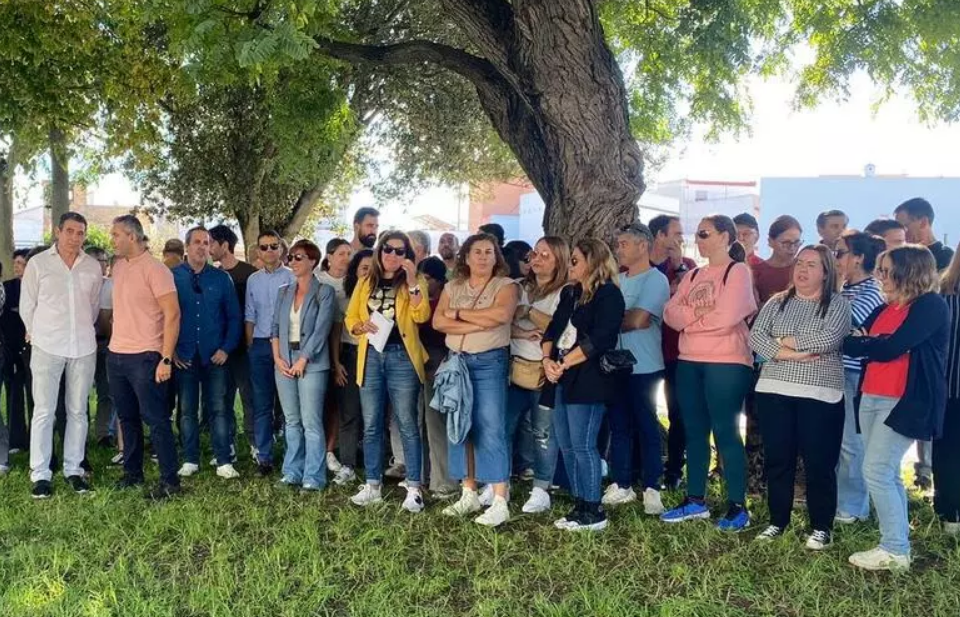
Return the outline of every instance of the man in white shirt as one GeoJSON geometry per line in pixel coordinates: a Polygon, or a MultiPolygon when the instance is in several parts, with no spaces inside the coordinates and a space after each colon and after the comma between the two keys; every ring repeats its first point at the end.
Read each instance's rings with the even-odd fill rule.
{"type": "Polygon", "coordinates": [[[99,312],[102,271],[97,261],[81,251],[88,230],[84,216],[68,211],[59,219],[54,246],[36,255],[28,261],[23,278],[19,309],[32,350],[31,358],[32,388],[35,404],[30,437],[30,463],[33,498],[43,499],[52,495],[52,472],[50,465],[53,447],[53,430],[60,383],[65,372],[65,404],[67,416],[63,457],[64,474],[72,488],[80,494],[91,490],[84,479],[81,464],[84,458],[88,423],[86,406],[95,371],[97,346],[94,328],[99,312]]]}

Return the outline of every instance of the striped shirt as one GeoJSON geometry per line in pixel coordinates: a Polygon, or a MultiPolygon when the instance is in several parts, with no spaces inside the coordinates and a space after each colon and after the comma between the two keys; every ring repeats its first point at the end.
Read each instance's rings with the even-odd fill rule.
{"type": "Polygon", "coordinates": [[[947,364],[948,399],[960,399],[960,338],[960,295],[956,293],[943,296],[950,311],[949,319],[950,323],[947,364]]]}
{"type": "MultiPolygon", "coordinates": [[[[850,302],[852,327],[858,329],[877,307],[885,303],[881,285],[875,278],[871,276],[858,283],[844,285],[841,294],[850,302]]],[[[843,363],[845,369],[858,372],[862,370],[861,360],[843,354],[843,363]]]]}
{"type": "Polygon", "coordinates": [[[846,299],[839,295],[833,295],[825,317],[820,317],[820,301],[804,299],[794,296],[781,311],[781,295],[770,299],[761,310],[751,330],[750,343],[757,355],[766,359],[762,364],[761,374],[756,387],[756,392],[773,393],[792,397],[813,399],[834,404],[842,399],[844,391],[844,375],[840,349],[843,341],[850,333],[850,307],[846,299]],[[797,351],[817,354],[817,359],[804,362],[774,359],[781,347],[778,338],[795,337],[797,351]]]}

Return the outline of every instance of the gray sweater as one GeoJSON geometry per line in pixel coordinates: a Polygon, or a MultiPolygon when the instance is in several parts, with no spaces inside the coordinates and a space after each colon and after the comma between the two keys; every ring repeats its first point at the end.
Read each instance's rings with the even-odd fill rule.
{"type": "Polygon", "coordinates": [[[851,313],[848,301],[837,292],[832,298],[825,317],[820,318],[820,300],[807,300],[794,296],[781,311],[781,295],[771,298],[761,310],[751,330],[750,345],[763,360],[760,382],[766,382],[763,389],[758,383],[758,391],[770,391],[769,386],[778,385],[777,393],[836,402],[841,397],[844,389],[844,376],[840,345],[851,330],[851,313]],[[805,362],[773,360],[781,348],[776,338],[795,336],[798,351],[819,354],[819,359],[805,362]],[[831,392],[840,394],[830,397],[831,392]]]}

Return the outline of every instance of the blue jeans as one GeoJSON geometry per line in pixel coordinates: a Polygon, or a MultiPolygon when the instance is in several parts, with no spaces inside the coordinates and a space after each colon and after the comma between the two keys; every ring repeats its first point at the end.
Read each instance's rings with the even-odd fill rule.
{"type": "Polygon", "coordinates": [[[274,371],[273,353],[270,340],[265,338],[255,338],[248,351],[248,355],[250,367],[250,379],[253,401],[254,442],[259,463],[272,464],[274,399],[277,393],[274,371]]]}
{"type": "Polygon", "coordinates": [[[861,372],[845,369],[845,389],[844,396],[845,410],[844,429],[839,462],[837,468],[838,501],[837,506],[838,513],[863,519],[869,518],[870,509],[867,486],[863,476],[864,444],[863,436],[857,432],[855,398],[858,393],[861,372]]]}
{"type": "Polygon", "coordinates": [[[181,442],[185,463],[200,464],[200,447],[198,411],[202,392],[204,408],[211,424],[212,442],[213,449],[218,465],[224,465],[232,462],[231,449],[232,424],[225,405],[225,394],[227,382],[227,367],[211,364],[204,367],[198,354],[190,362],[190,366],[184,369],[177,368],[175,375],[179,398],[181,442]]]}
{"type": "Polygon", "coordinates": [[[177,451],[168,406],[169,383],[157,383],[155,379],[156,370],[162,356],[157,351],[132,354],[109,353],[107,364],[111,393],[122,431],[124,445],[123,454],[123,464],[125,475],[138,480],[143,480],[143,422],[150,426],[150,438],[159,463],[161,482],[173,486],[179,486],[177,451]]]}
{"type": "Polygon", "coordinates": [[[859,409],[859,420],[865,448],[863,471],[869,493],[877,513],[881,536],[880,546],[892,554],[909,557],[910,551],[907,497],[900,473],[901,461],[914,440],[897,433],[884,423],[899,400],[895,398],[863,394],[859,409]]]}
{"type": "Polygon", "coordinates": [[[299,378],[286,377],[275,369],[275,380],[285,419],[285,434],[286,448],[282,471],[284,477],[306,488],[323,488],[326,483],[326,442],[323,421],[324,402],[329,376],[328,370],[306,372],[299,378]]]}
{"type": "Polygon", "coordinates": [[[610,410],[609,422],[611,437],[609,462],[613,481],[621,488],[631,487],[633,476],[633,451],[634,435],[638,435],[641,449],[643,487],[659,490],[659,481],[663,471],[661,448],[660,428],[656,410],[656,391],[663,377],[662,371],[648,374],[632,374],[621,380],[617,400],[610,410]]]}
{"type": "Polygon", "coordinates": [[[365,475],[368,484],[378,485],[382,482],[385,420],[385,404],[388,396],[400,433],[406,469],[406,481],[409,488],[419,487],[421,481],[422,461],[422,446],[419,429],[418,414],[418,402],[421,385],[418,375],[403,345],[399,344],[388,344],[382,354],[368,344],[364,367],[363,386],[359,389],[363,420],[363,444],[365,475]]]}
{"type": "Polygon", "coordinates": [[[559,448],[551,430],[553,410],[539,405],[541,391],[529,390],[510,384],[507,394],[507,444],[509,449],[515,440],[510,436],[515,435],[522,416],[529,414],[533,440],[532,465],[534,472],[534,487],[546,490],[552,484],[556,469],[559,448]]]}
{"type": "Polygon", "coordinates": [[[555,396],[555,406],[553,414],[553,429],[563,457],[564,463],[571,486],[571,491],[574,496],[590,503],[599,503],[601,498],[601,459],[597,445],[598,434],[607,407],[603,403],[585,404],[569,404],[564,401],[562,387],[557,385],[555,396]]]}
{"type": "Polygon", "coordinates": [[[471,418],[471,428],[466,440],[461,444],[450,443],[448,451],[450,478],[461,480],[468,477],[467,443],[472,443],[475,469],[474,479],[482,483],[502,483],[508,481],[510,468],[506,430],[506,410],[508,379],[508,353],[506,347],[479,353],[462,353],[473,388],[473,408],[471,418]]]}

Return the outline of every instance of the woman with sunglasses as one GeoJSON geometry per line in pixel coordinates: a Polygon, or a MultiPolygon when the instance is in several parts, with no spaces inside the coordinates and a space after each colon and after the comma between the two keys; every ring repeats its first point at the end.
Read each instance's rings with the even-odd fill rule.
{"type": "Polygon", "coordinates": [[[539,239],[529,256],[530,271],[521,284],[521,295],[511,328],[511,381],[507,396],[507,442],[511,452],[516,442],[525,443],[516,437],[523,417],[528,416],[534,444],[530,452],[534,474],[533,488],[527,501],[521,509],[526,513],[540,513],[550,509],[551,502],[548,490],[553,481],[558,452],[555,439],[551,439],[550,429],[553,410],[539,405],[543,377],[541,340],[559,303],[561,292],[567,282],[570,250],[565,240],[554,235],[539,239]],[[520,367],[525,367],[530,372],[541,377],[539,385],[526,382],[517,384],[520,367]]]}
{"type": "Polygon", "coordinates": [[[848,356],[864,358],[857,423],[865,446],[863,472],[880,526],[880,544],[873,549],[850,555],[849,563],[866,570],[906,570],[910,564],[909,524],[906,494],[900,474],[901,461],[914,440],[928,440],[940,437],[943,426],[947,395],[947,358],[950,330],[949,308],[940,294],[940,281],[934,256],[925,246],[905,245],[883,253],[876,269],[887,303],[877,308],[845,342],[843,349],[848,356]]]}
{"type": "Polygon", "coordinates": [[[569,269],[570,285],[562,290],[560,302],[543,337],[542,346],[545,376],[553,386],[544,393],[543,404],[554,407],[552,429],[561,452],[575,502],[574,510],[554,523],[557,528],[570,531],[599,531],[606,528],[607,520],[601,501],[601,461],[597,440],[607,405],[613,402],[614,385],[612,377],[601,370],[601,359],[605,353],[616,348],[625,310],[625,301],[617,283],[618,268],[607,243],[594,239],[584,239],[575,243],[569,269]]]}
{"type": "Polygon", "coordinates": [[[359,403],[344,410],[338,403],[341,398],[340,391],[347,385],[348,371],[342,358],[342,347],[351,335],[342,326],[349,298],[343,287],[352,252],[349,241],[342,238],[333,238],[326,245],[325,256],[315,273],[320,282],[331,286],[336,292],[337,310],[329,340],[332,368],[330,387],[334,390],[334,396],[328,397],[325,413],[325,425],[327,440],[326,466],[329,471],[334,474],[334,484],[341,485],[353,480],[355,475],[357,445],[359,441],[360,419],[359,403]],[[339,440],[340,460],[333,452],[339,440]]]}
{"type": "Polygon", "coordinates": [[[424,508],[421,490],[422,448],[418,418],[418,396],[425,377],[426,352],[420,340],[418,325],[430,319],[430,304],[424,296],[427,289],[426,282],[418,275],[413,261],[414,253],[409,237],[402,232],[392,231],[382,235],[375,250],[369,274],[359,282],[351,297],[345,320],[346,329],[359,340],[357,352],[357,384],[359,388],[364,427],[363,442],[366,482],[350,500],[360,507],[382,502],[383,451],[385,431],[385,405],[389,396],[390,407],[399,427],[406,464],[406,483],[407,495],[401,507],[416,514],[424,508]],[[380,333],[380,327],[389,327],[390,331],[381,353],[370,342],[370,336],[380,333]],[[371,317],[378,312],[380,326],[371,317]]]}
{"type": "Polygon", "coordinates": [[[800,251],[794,269],[793,281],[788,290],[771,298],[760,311],[751,331],[751,345],[762,361],[762,371],[755,388],[763,435],[765,470],[768,486],[767,497],[771,524],[756,538],[764,542],[784,534],[791,520],[798,453],[805,465],[806,503],[812,530],[806,541],[806,549],[822,550],[832,543],[832,528],[837,502],[837,467],[843,433],[844,376],[840,350],[843,340],[850,332],[850,305],[838,292],[836,265],[832,251],[825,245],[810,245],[800,251]]]}
{"type": "Polygon", "coordinates": [[[477,490],[478,481],[493,485],[494,498],[488,509],[474,520],[479,524],[496,527],[509,520],[509,510],[507,504],[510,467],[506,434],[506,390],[511,324],[518,300],[518,286],[507,276],[508,271],[495,236],[481,232],[468,238],[458,253],[453,277],[444,288],[433,319],[434,328],[446,334],[446,345],[451,352],[460,353],[467,367],[473,390],[473,406],[471,410],[471,428],[464,443],[448,443],[449,472],[451,477],[462,481],[461,497],[457,502],[442,511],[445,516],[466,516],[482,509],[477,490]]]}
{"type": "MultiPolygon", "coordinates": [[[[861,377],[861,359],[843,355],[845,381],[844,392],[845,416],[840,458],[837,470],[837,510],[834,523],[847,524],[868,519],[870,510],[869,498],[863,474],[863,440],[857,429],[855,404],[861,377]]],[[[885,303],[881,286],[873,274],[878,256],[885,250],[885,243],[881,237],[855,231],[847,231],[839,239],[835,253],[839,275],[843,281],[842,294],[850,303],[852,328],[860,328],[877,307],[885,303]]]]}
{"type": "Polygon", "coordinates": [[[284,415],[286,450],[283,463],[281,485],[300,486],[303,491],[318,491],[326,485],[325,461],[326,447],[322,414],[329,379],[330,359],[327,347],[329,333],[337,311],[334,288],[319,282],[313,273],[321,259],[320,249],[310,241],[299,240],[291,248],[286,258],[296,282],[280,288],[276,301],[271,340],[274,358],[276,385],[284,415]]]}
{"type": "Polygon", "coordinates": [[[737,231],[732,219],[723,215],[713,215],[702,219],[695,234],[699,253],[708,260],[708,265],[693,270],[684,277],[676,294],[665,306],[664,321],[680,333],[680,359],[677,369],[677,381],[682,385],[677,394],[685,427],[688,458],[687,496],[679,506],[661,515],[661,520],[670,523],[710,518],[710,510],[705,503],[711,432],[723,463],[723,473],[726,483],[728,504],[726,513],[717,525],[720,530],[740,531],[750,523],[746,507],[746,465],[744,449],[739,433],[738,418],[745,397],[752,384],[753,357],[749,345],[749,331],[746,322],[757,310],[749,267],[744,264],[745,250],[736,240],[737,231]]]}

